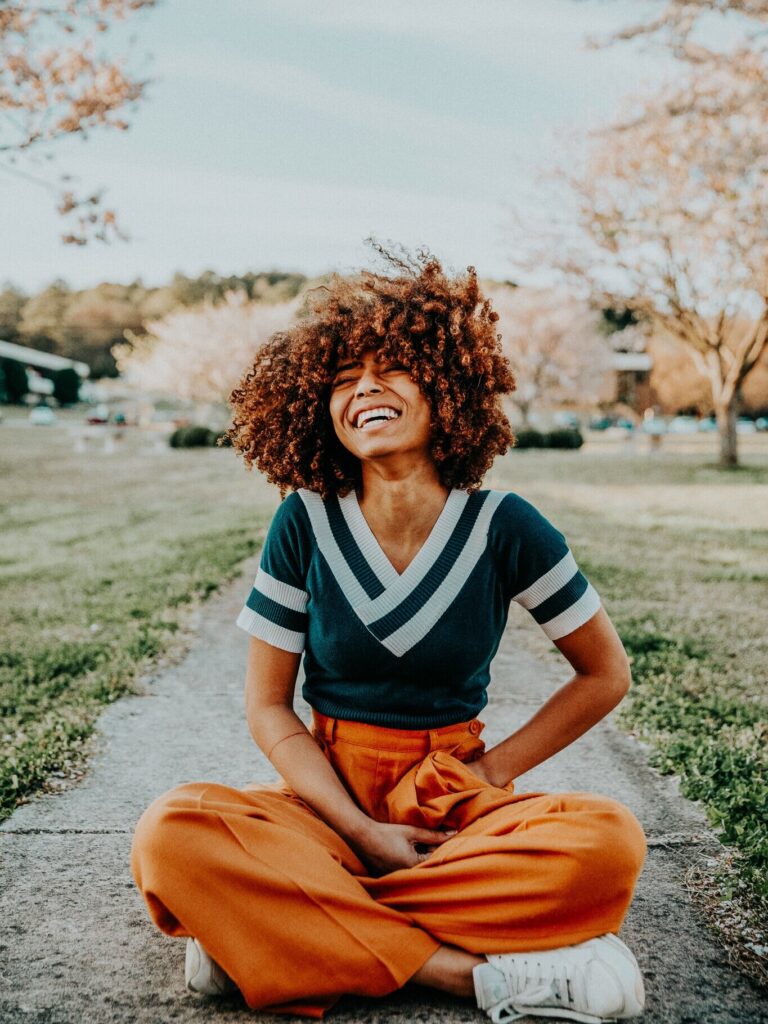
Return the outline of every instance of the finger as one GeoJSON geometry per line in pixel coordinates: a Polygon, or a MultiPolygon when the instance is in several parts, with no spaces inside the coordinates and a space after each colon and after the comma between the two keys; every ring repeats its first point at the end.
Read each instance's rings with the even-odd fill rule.
{"type": "Polygon", "coordinates": [[[457,834],[457,830],[443,831],[415,828],[411,832],[411,842],[421,843],[425,845],[435,846],[440,844],[451,838],[457,834]]]}

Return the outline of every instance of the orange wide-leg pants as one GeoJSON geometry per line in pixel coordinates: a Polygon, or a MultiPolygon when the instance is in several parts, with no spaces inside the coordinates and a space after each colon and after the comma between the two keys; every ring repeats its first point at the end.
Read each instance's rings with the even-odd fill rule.
{"type": "Polygon", "coordinates": [[[354,851],[284,784],[235,789],[212,783],[183,784],[155,801],[140,818],[134,840],[131,867],[155,925],[172,936],[195,936],[240,988],[250,1008],[320,1017],[345,993],[381,996],[402,987],[444,942],[477,954],[555,948],[620,929],[646,852],[642,829],[630,811],[615,801],[586,793],[515,795],[511,785],[499,789],[480,780],[467,765],[484,751],[478,720],[428,731],[391,729],[314,715],[313,734],[356,802],[375,820],[459,831],[417,865],[372,878],[354,851]]]}

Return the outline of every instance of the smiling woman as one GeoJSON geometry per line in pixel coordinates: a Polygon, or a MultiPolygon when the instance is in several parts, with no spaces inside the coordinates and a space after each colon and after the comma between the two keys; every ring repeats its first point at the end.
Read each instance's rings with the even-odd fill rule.
{"type": "Polygon", "coordinates": [[[514,779],[579,737],[618,703],[630,683],[627,657],[593,587],[581,572],[561,533],[520,495],[479,488],[484,473],[513,440],[499,397],[515,385],[495,332],[496,315],[480,293],[474,267],[461,279],[448,278],[435,258],[424,252],[415,266],[389,256],[399,273],[332,281],[306,319],[269,342],[234,396],[233,444],[289,494],[272,520],[254,583],[236,623],[250,635],[245,712],[253,738],[283,777],[278,786],[236,789],[196,782],[159,797],[138,822],[132,868],[156,924],[170,934],[187,936],[187,984],[195,991],[214,993],[236,984],[251,1007],[320,1017],[345,993],[385,995],[411,980],[464,997],[474,997],[496,1022],[527,1014],[590,1021],[637,1016],[643,1005],[643,982],[633,956],[617,936],[645,854],[642,829],[626,807],[592,794],[514,794],[514,779]],[[491,671],[512,600],[525,607],[574,668],[574,676],[526,724],[488,752],[480,739],[491,671]],[[313,727],[308,730],[292,708],[301,654],[313,727]]]}
{"type": "Polygon", "coordinates": [[[386,368],[381,380],[411,382],[427,402],[430,432],[429,451],[444,485],[476,489],[495,458],[509,449],[514,437],[498,399],[515,387],[510,367],[501,354],[496,325],[499,317],[481,295],[475,269],[470,266],[466,278],[447,278],[438,260],[424,252],[411,264],[376,246],[399,272],[394,278],[364,270],[358,278],[333,277],[328,286],[316,289],[308,316],[289,331],[275,335],[260,352],[257,361],[233,394],[234,420],[229,435],[248,465],[255,465],[283,490],[305,487],[324,495],[347,493],[360,482],[360,463],[347,448],[330,419],[339,395],[350,395],[353,384],[371,363],[386,368]]]}

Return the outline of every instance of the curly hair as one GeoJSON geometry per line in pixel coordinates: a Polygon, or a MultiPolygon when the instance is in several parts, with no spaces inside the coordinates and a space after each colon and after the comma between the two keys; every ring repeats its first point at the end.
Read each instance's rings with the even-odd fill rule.
{"type": "Polygon", "coordinates": [[[515,382],[495,328],[499,316],[480,292],[475,268],[469,265],[466,276],[447,277],[438,258],[422,247],[413,258],[402,248],[400,257],[369,237],[368,242],[398,272],[392,277],[366,270],[349,279],[334,273],[327,284],[308,292],[308,312],[288,330],[275,333],[259,351],[254,364],[230,396],[235,416],[227,435],[250,469],[254,464],[282,492],[303,487],[326,496],[349,493],[360,481],[360,463],[338,442],[329,413],[330,388],[337,363],[372,350],[405,366],[431,406],[431,454],[445,487],[477,490],[496,455],[505,453],[515,440],[501,404],[501,396],[514,390],[515,382]]]}

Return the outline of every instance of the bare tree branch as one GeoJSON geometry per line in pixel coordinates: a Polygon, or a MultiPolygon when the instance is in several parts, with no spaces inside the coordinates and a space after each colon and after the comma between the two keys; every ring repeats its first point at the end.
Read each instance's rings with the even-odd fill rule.
{"type": "MultiPolygon", "coordinates": [[[[0,4],[0,111],[5,115],[0,125],[0,153],[13,161],[24,160],[29,167],[36,154],[50,158],[56,142],[76,134],[86,137],[92,129],[128,130],[127,113],[143,99],[149,81],[132,76],[126,69],[125,58],[105,53],[105,39],[113,25],[154,6],[157,0],[62,0],[58,3],[41,4],[30,0],[8,0],[0,4]],[[14,136],[10,138],[3,125],[12,127],[14,136]]],[[[101,190],[77,196],[71,187],[58,188],[40,174],[31,174],[27,179],[59,192],[57,210],[73,224],[63,236],[63,241],[83,245],[91,238],[103,240],[126,237],[118,226],[114,211],[103,207],[101,190]]]]}

